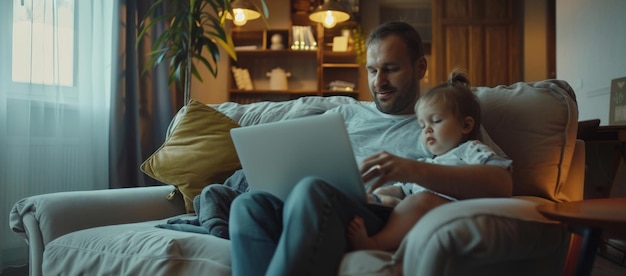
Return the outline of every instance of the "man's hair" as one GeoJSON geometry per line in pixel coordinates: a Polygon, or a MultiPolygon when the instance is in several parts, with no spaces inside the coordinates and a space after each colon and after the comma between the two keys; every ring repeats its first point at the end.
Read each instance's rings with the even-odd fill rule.
{"type": "Polygon", "coordinates": [[[384,39],[391,35],[396,35],[403,39],[409,50],[410,58],[414,61],[425,55],[421,37],[414,27],[405,22],[393,21],[391,22],[386,22],[378,26],[371,31],[366,41],[366,47],[368,47],[372,44],[384,39]]]}
{"type": "Polygon", "coordinates": [[[416,105],[416,113],[419,105],[424,104],[429,104],[441,102],[454,113],[456,118],[462,121],[465,117],[469,116],[474,119],[474,127],[467,136],[468,139],[477,139],[480,130],[481,120],[481,113],[480,104],[476,96],[471,90],[470,82],[467,75],[459,69],[455,69],[450,74],[447,82],[442,83],[432,88],[421,97],[416,105]]]}

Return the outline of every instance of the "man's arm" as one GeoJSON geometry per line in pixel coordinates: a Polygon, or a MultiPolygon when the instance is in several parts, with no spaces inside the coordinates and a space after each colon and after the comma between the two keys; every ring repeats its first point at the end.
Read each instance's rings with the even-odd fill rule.
{"type": "Polygon", "coordinates": [[[364,160],[361,170],[365,182],[379,175],[381,177],[370,187],[370,191],[389,181],[414,182],[425,188],[459,199],[464,199],[484,197],[506,197],[512,195],[512,178],[510,172],[500,167],[489,165],[463,165],[451,166],[427,163],[398,157],[384,151],[364,160]],[[378,167],[379,169],[370,169],[378,167]]]}
{"type": "Polygon", "coordinates": [[[458,199],[465,199],[485,197],[508,197],[512,195],[512,178],[510,172],[503,168],[491,165],[466,165],[448,166],[421,162],[415,161],[414,179],[418,179],[415,182],[424,187],[440,193],[454,197],[458,199]]]}

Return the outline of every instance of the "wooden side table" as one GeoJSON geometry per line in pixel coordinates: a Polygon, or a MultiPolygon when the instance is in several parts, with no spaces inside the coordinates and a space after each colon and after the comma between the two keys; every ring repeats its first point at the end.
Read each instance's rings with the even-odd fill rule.
{"type": "MultiPolygon", "coordinates": [[[[608,237],[621,238],[626,238],[626,198],[607,198],[605,199],[594,199],[571,202],[548,204],[538,206],[537,210],[548,218],[560,221],[568,225],[573,232],[579,232],[582,236],[581,246],[578,252],[575,275],[590,275],[596,255],[597,248],[603,234],[608,237]]],[[[567,264],[572,263],[568,259],[567,264]]]]}
{"type": "Polygon", "coordinates": [[[626,163],[626,125],[614,126],[599,126],[593,127],[592,122],[600,123],[598,121],[590,120],[578,122],[581,130],[578,137],[585,140],[587,151],[587,160],[588,172],[586,172],[585,194],[584,199],[614,197],[622,197],[626,196],[626,184],[617,178],[626,163]],[[588,126],[585,132],[584,125],[588,126]]]}

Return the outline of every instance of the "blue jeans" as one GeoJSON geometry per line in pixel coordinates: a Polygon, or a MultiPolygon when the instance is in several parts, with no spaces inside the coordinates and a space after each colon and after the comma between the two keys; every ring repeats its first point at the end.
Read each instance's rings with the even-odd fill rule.
{"type": "Polygon", "coordinates": [[[239,196],[232,202],[230,217],[230,227],[232,266],[232,276],[242,275],[335,275],[343,255],[347,251],[346,228],[349,221],[356,215],[363,217],[369,234],[375,233],[383,227],[391,208],[377,210],[346,195],[320,179],[311,177],[300,180],[284,202],[270,193],[259,191],[250,191],[239,196]]]}

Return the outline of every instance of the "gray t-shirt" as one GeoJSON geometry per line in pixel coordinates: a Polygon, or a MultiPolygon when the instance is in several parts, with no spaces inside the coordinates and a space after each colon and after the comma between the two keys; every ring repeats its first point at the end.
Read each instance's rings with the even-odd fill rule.
{"type": "MultiPolygon", "coordinates": [[[[385,151],[398,156],[411,159],[428,158],[433,157],[420,141],[421,129],[414,114],[406,115],[392,115],[380,112],[376,107],[374,102],[362,102],[359,104],[345,104],[329,110],[326,112],[337,112],[343,116],[357,162],[360,166],[362,160],[380,151],[385,151]]],[[[493,150],[498,156],[507,157],[500,147],[493,142],[483,127],[481,125],[481,130],[478,136],[478,140],[482,142],[493,150]]]]}
{"type": "Polygon", "coordinates": [[[355,157],[360,166],[362,160],[380,151],[385,151],[398,156],[411,159],[427,158],[431,156],[419,140],[421,134],[420,127],[416,119],[415,115],[392,115],[383,113],[378,110],[373,102],[366,102],[359,104],[355,104],[341,105],[326,112],[336,112],[342,115],[346,124],[347,131],[351,142],[355,157]]]}

